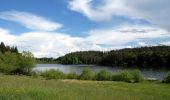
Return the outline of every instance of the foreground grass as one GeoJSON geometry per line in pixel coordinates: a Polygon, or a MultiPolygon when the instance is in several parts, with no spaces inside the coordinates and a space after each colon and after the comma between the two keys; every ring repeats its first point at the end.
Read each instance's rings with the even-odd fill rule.
{"type": "Polygon", "coordinates": [[[169,100],[170,98],[170,84],[164,84],[157,82],[147,82],[147,81],[140,83],[134,83],[116,82],[112,82],[88,81],[68,80],[46,80],[42,78],[36,78],[36,79],[24,76],[16,76],[0,75],[0,100],[169,100]]]}

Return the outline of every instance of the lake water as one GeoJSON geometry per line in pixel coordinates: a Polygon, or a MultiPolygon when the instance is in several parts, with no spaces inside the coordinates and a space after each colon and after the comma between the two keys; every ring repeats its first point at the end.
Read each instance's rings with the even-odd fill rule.
{"type": "MultiPolygon", "coordinates": [[[[79,74],[81,73],[84,68],[89,68],[94,72],[98,72],[103,69],[107,69],[113,72],[117,72],[123,70],[128,70],[131,68],[115,67],[102,66],[90,65],[70,65],[54,64],[37,64],[35,69],[34,67],[34,70],[41,71],[45,71],[51,69],[57,69],[65,73],[75,72],[79,74]]],[[[155,70],[147,68],[147,69],[145,68],[143,68],[138,70],[141,70],[142,73],[145,78],[151,78],[161,80],[165,77],[167,72],[169,71],[165,70],[155,70]]]]}

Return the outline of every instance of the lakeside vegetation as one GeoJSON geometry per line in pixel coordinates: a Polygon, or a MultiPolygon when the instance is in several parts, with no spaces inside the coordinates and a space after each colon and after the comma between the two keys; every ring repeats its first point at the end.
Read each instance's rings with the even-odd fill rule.
{"type": "Polygon", "coordinates": [[[1,41],[0,48],[0,71],[1,73],[12,74],[22,74],[26,75],[30,74],[30,73],[35,66],[35,60],[33,54],[30,52],[23,51],[22,53],[19,53],[17,47],[13,47],[7,46],[2,42],[1,41]]]}
{"type": "Polygon", "coordinates": [[[170,84],[165,84],[155,81],[154,82],[144,81],[140,83],[134,84],[122,82],[106,81],[98,81],[68,80],[50,80],[42,79],[41,77],[35,78],[28,77],[24,76],[6,75],[0,75],[0,83],[1,81],[0,90],[0,99],[3,100],[14,100],[12,99],[19,100],[70,100],[114,100],[112,99],[121,100],[169,100],[170,96],[170,84]]]}
{"type": "Polygon", "coordinates": [[[168,72],[167,76],[164,78],[162,82],[165,83],[170,83],[170,72],[168,72]]]}
{"type": "Polygon", "coordinates": [[[66,74],[61,71],[52,69],[41,73],[39,73],[39,75],[47,79],[69,79],[86,80],[103,81],[122,81],[130,83],[135,83],[142,82],[144,80],[143,76],[139,70],[123,71],[118,72],[114,73],[110,72],[110,71],[105,69],[100,71],[101,72],[95,73],[91,71],[93,70],[88,69],[84,69],[80,75],[75,73],[72,73],[66,74]]]}

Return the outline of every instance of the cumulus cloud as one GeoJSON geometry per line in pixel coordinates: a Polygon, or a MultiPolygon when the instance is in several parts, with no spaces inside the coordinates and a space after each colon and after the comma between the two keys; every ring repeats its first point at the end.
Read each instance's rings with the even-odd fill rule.
{"type": "Polygon", "coordinates": [[[2,41],[8,44],[9,44],[15,40],[17,38],[13,35],[11,35],[9,30],[2,28],[0,28],[0,41],[2,41]]]}
{"type": "Polygon", "coordinates": [[[25,12],[12,11],[9,11],[5,12],[0,12],[0,19],[2,19],[16,22],[21,24],[27,28],[32,30],[45,31],[53,31],[58,29],[62,27],[62,24],[50,21],[40,16],[33,14],[25,12]]]}
{"type": "Polygon", "coordinates": [[[170,34],[165,30],[158,28],[147,26],[123,26],[119,27],[115,27],[110,29],[104,30],[94,30],[89,33],[90,34],[88,38],[87,39],[92,42],[98,44],[103,44],[112,45],[116,46],[115,45],[119,46],[120,45],[124,45],[130,42],[131,42],[144,39],[149,39],[165,37],[170,36],[170,34]]]}
{"type": "Polygon", "coordinates": [[[4,41],[11,45],[15,45],[19,48],[19,52],[25,50],[30,51],[37,57],[57,57],[62,56],[68,53],[77,51],[98,50],[103,51],[108,50],[126,48],[130,48],[134,46],[128,45],[128,43],[133,42],[139,43],[138,44],[138,46],[145,46],[146,44],[144,40],[150,39],[161,38],[169,36],[170,38],[170,34],[165,30],[153,27],[141,26],[122,26],[120,27],[108,29],[103,29],[91,30],[86,37],[81,37],[71,36],[67,34],[54,32],[39,32],[39,31],[23,33],[20,35],[13,35],[9,33],[10,31],[0,28],[0,41],[4,41]]]}
{"type": "MultiPolygon", "coordinates": [[[[161,28],[149,26],[129,25],[124,25],[111,28],[107,29],[97,29],[89,31],[87,35],[83,37],[73,36],[71,36],[67,34],[61,33],[54,31],[54,30],[58,29],[60,25],[55,22],[52,22],[46,19],[36,15],[24,12],[20,12],[12,11],[12,13],[6,12],[0,13],[0,18],[8,20],[15,21],[22,24],[26,27],[32,29],[32,32],[20,33],[20,35],[14,35],[10,30],[2,28],[0,28],[0,41],[2,41],[9,45],[15,45],[18,47],[19,51],[30,51],[37,57],[57,57],[62,56],[68,53],[77,51],[98,50],[103,51],[115,49],[128,48],[132,48],[133,46],[129,43],[134,42],[139,46],[145,46],[147,45],[145,41],[159,38],[159,39],[163,38],[168,37],[170,38],[170,36],[169,32],[161,28]]],[[[165,41],[164,44],[168,44],[170,43],[165,41]]],[[[84,2],[90,1],[92,0],[84,0],[84,2]]]]}
{"type": "Polygon", "coordinates": [[[96,5],[93,3],[94,1],[99,2],[96,0],[69,0],[69,9],[73,10],[83,14],[89,18],[90,19],[96,21],[106,21],[111,20],[113,16],[127,16],[133,18],[142,18],[147,20],[154,24],[155,24],[163,28],[170,29],[170,22],[169,24],[170,19],[169,15],[170,9],[170,5],[169,7],[170,1],[168,0],[104,0],[98,4],[96,5]]]}
{"type": "Polygon", "coordinates": [[[161,43],[159,44],[166,45],[170,46],[170,41],[168,41],[164,42],[161,43]]]}

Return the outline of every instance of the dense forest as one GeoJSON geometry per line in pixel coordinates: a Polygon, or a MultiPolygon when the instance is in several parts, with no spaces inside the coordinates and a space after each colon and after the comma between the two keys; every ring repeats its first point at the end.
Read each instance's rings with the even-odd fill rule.
{"type": "Polygon", "coordinates": [[[45,58],[36,58],[36,63],[41,64],[50,64],[59,63],[57,59],[53,58],[49,58],[43,57],[45,58]]]}
{"type": "Polygon", "coordinates": [[[154,46],[152,47],[146,47],[134,48],[130,48],[118,50],[114,50],[106,52],[96,51],[83,51],[70,53],[64,56],[60,57],[56,59],[53,58],[49,59],[47,58],[45,59],[42,58],[38,61],[51,62],[49,61],[63,64],[94,64],[99,65],[118,66],[131,66],[150,67],[165,67],[170,68],[170,46],[154,46]]]}
{"type": "Polygon", "coordinates": [[[1,73],[14,74],[29,74],[34,66],[35,66],[35,60],[33,54],[30,52],[23,51],[22,53],[19,53],[17,47],[13,46],[11,47],[7,45],[5,45],[2,41],[0,44],[0,71],[1,73]]]}

